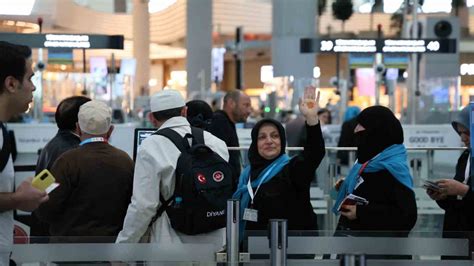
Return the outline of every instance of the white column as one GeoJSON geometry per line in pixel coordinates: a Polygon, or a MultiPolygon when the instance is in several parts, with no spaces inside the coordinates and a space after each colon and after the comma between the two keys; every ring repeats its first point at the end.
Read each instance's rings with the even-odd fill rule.
{"type": "Polygon", "coordinates": [[[187,86],[188,98],[196,98],[205,99],[206,95],[210,89],[212,41],[212,0],[187,0],[187,14],[186,37],[187,57],[186,63],[187,75],[187,86]]]}
{"type": "Polygon", "coordinates": [[[150,42],[150,28],[149,23],[148,0],[133,0],[133,54],[136,60],[136,71],[134,85],[134,95],[137,96],[148,94],[148,83],[150,75],[150,52],[149,48],[150,42]]]}
{"type": "Polygon", "coordinates": [[[317,1],[311,0],[273,0],[272,23],[272,61],[274,72],[274,76],[285,76],[292,75],[296,78],[309,78],[313,77],[313,68],[315,65],[315,54],[300,54],[300,38],[316,38],[316,24],[315,19],[317,15],[317,1]]]}

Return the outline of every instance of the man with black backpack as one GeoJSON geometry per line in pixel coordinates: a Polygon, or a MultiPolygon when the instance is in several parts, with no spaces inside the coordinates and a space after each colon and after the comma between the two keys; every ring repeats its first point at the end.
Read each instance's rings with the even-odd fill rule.
{"type": "Polygon", "coordinates": [[[143,141],[138,152],[135,166],[133,192],[132,200],[128,208],[123,227],[117,238],[117,243],[135,243],[143,240],[144,235],[149,232],[149,242],[166,244],[167,246],[174,245],[178,248],[183,248],[182,244],[195,243],[212,244],[214,248],[208,252],[214,253],[222,247],[225,241],[225,211],[227,199],[232,197],[232,178],[231,169],[228,163],[228,153],[226,143],[206,131],[192,127],[186,119],[187,108],[184,99],[177,90],[163,90],[152,96],[150,102],[151,112],[150,119],[159,130],[143,141]]]}

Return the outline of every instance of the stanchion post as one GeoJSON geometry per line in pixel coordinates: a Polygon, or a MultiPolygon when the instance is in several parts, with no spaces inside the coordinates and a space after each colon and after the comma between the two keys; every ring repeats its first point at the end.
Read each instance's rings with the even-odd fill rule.
{"type": "Polygon", "coordinates": [[[240,204],[239,200],[233,199],[229,199],[227,202],[227,218],[226,235],[227,261],[228,265],[237,265],[239,262],[239,222],[240,216],[239,214],[240,204]]]}
{"type": "Polygon", "coordinates": [[[341,257],[340,262],[340,266],[366,266],[366,259],[364,254],[345,254],[341,257]]]}
{"type": "Polygon", "coordinates": [[[271,254],[270,253],[271,261],[271,266],[287,266],[287,259],[286,261],[287,254],[287,219],[270,219],[270,231],[269,242],[271,254]]]}

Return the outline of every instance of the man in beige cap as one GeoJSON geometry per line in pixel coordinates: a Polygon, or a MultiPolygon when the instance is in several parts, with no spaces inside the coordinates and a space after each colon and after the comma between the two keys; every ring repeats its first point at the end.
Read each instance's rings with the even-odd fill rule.
{"type": "Polygon", "coordinates": [[[78,130],[81,140],[80,146],[62,154],[52,166],[51,171],[60,186],[50,193],[50,200],[38,209],[39,218],[50,224],[51,242],[114,242],[117,235],[121,228],[132,193],[133,177],[133,162],[127,153],[112,146],[108,142],[114,128],[111,124],[112,117],[112,111],[105,103],[98,101],[90,101],[81,106],[78,115],[78,130]]]}
{"type": "MultiPolygon", "coordinates": [[[[159,135],[151,135],[143,141],[138,152],[135,167],[133,192],[132,201],[128,208],[123,228],[117,239],[117,243],[137,243],[145,233],[151,221],[161,204],[160,197],[168,199],[174,194],[175,178],[175,171],[178,158],[181,154],[177,147],[166,137],[159,135]]],[[[163,90],[152,96],[150,105],[152,113],[150,117],[153,124],[160,129],[170,128],[182,136],[191,132],[190,125],[186,118],[187,108],[183,98],[177,90],[163,90]]],[[[173,229],[165,210],[151,226],[150,242],[164,244],[168,247],[172,246],[186,252],[182,244],[189,243],[211,244],[214,248],[208,252],[213,253],[221,249],[225,239],[225,228],[220,229],[203,234],[193,235],[186,235],[173,229]]],[[[229,157],[227,147],[224,142],[208,132],[204,131],[204,143],[227,162],[229,157]]]]}

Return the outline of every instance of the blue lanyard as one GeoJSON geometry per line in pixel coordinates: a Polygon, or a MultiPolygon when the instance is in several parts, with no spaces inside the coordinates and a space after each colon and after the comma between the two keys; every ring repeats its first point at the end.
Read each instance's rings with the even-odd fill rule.
{"type": "Polygon", "coordinates": [[[275,169],[276,165],[275,163],[274,165],[269,168],[264,174],[261,179],[256,189],[255,194],[253,191],[253,187],[252,189],[251,183],[250,172],[249,174],[249,178],[247,186],[248,191],[251,198],[251,204],[253,204],[254,197],[255,197],[260,187],[264,181],[270,177],[270,174],[274,167],[275,169]]]}
{"type": "Polygon", "coordinates": [[[101,137],[93,137],[82,141],[80,144],[80,146],[82,146],[89,143],[100,142],[107,142],[107,140],[105,138],[101,137]]]}

